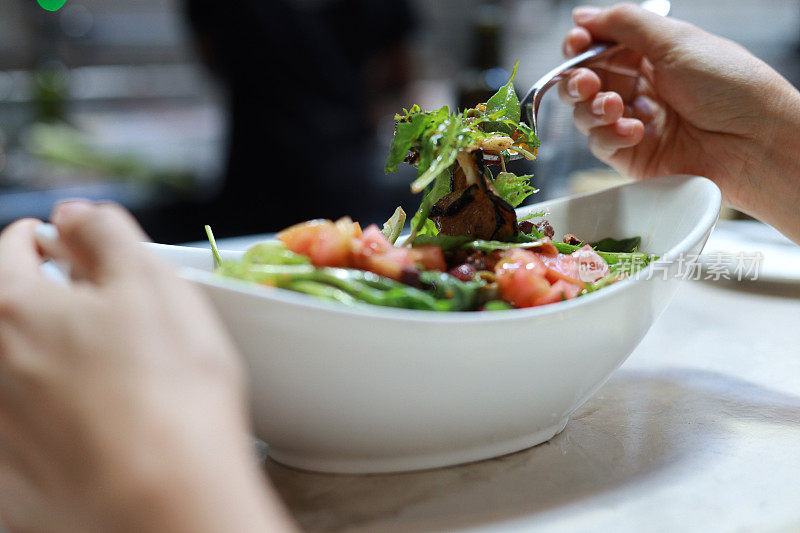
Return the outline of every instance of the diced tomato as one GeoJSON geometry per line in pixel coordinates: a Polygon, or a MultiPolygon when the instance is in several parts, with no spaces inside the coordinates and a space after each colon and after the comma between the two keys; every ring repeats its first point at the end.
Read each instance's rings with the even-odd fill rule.
{"type": "Polygon", "coordinates": [[[401,278],[403,270],[415,268],[415,260],[412,256],[412,249],[406,248],[394,247],[374,224],[364,229],[362,237],[352,240],[353,263],[355,267],[397,280],[401,278]]]}
{"type": "Polygon", "coordinates": [[[504,253],[501,259],[496,266],[495,270],[497,282],[502,298],[506,301],[519,308],[537,305],[535,302],[550,291],[550,283],[545,279],[546,267],[536,254],[520,249],[513,249],[504,253]]]}
{"type": "Polygon", "coordinates": [[[518,248],[513,248],[502,253],[500,259],[495,266],[496,272],[499,268],[503,268],[507,265],[511,268],[519,268],[510,266],[514,264],[524,265],[529,270],[534,271],[537,275],[544,276],[546,271],[546,267],[540,256],[524,249],[518,248]]]}
{"type": "Polygon", "coordinates": [[[570,255],[575,259],[578,268],[580,280],[588,282],[594,282],[610,274],[609,266],[605,261],[591,246],[587,244],[574,252],[570,255]]]}
{"type": "Polygon", "coordinates": [[[538,240],[540,246],[530,249],[540,255],[553,256],[558,255],[558,250],[549,237],[544,237],[538,240]]]}
{"type": "Polygon", "coordinates": [[[283,242],[289,250],[307,256],[315,266],[347,267],[351,264],[351,241],[361,233],[359,226],[346,216],[334,223],[328,220],[314,220],[294,225],[278,234],[277,238],[283,242]]]}
{"type": "MultiPolygon", "coordinates": [[[[572,280],[579,280],[579,270],[576,258],[571,255],[563,254],[560,253],[554,256],[544,255],[539,256],[547,268],[572,280]]],[[[553,280],[558,279],[562,279],[562,277],[554,275],[553,280]]]]}
{"type": "Polygon", "coordinates": [[[376,253],[382,253],[389,249],[392,245],[375,224],[373,224],[364,229],[361,237],[353,240],[352,245],[353,253],[357,256],[367,257],[376,253]]]}
{"type": "Polygon", "coordinates": [[[584,282],[578,279],[573,278],[562,273],[554,269],[548,268],[545,275],[546,279],[553,284],[560,280],[561,280],[574,285],[581,289],[585,288],[584,282]]]}
{"type": "Polygon", "coordinates": [[[411,255],[415,262],[421,265],[426,270],[446,271],[447,267],[442,249],[438,246],[430,245],[423,246],[417,247],[411,249],[411,255]]]}
{"type": "Polygon", "coordinates": [[[557,280],[550,288],[548,292],[534,300],[532,305],[541,305],[558,302],[564,300],[571,299],[577,296],[581,289],[581,287],[563,280],[557,280]]]}

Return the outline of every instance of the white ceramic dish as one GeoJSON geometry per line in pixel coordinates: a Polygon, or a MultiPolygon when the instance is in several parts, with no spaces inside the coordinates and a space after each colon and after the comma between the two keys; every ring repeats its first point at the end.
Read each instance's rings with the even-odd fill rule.
{"type": "Polygon", "coordinates": [[[670,300],[677,286],[674,258],[683,253],[699,254],[715,223],[720,207],[720,191],[708,179],[686,176],[671,176],[582,196],[555,200],[519,211],[547,207],[557,235],[570,232],[587,239],[643,235],[642,250],[663,256],[637,277],[577,299],[531,309],[476,313],[437,313],[375,307],[352,309],[297,293],[253,285],[212,275],[212,255],[206,250],[158,245],[152,247],[207,293],[249,362],[256,434],[269,444],[269,455],[278,462],[308,470],[348,473],[374,473],[432,468],[478,460],[513,452],[544,442],[563,429],[571,413],[590,397],[631,353],[670,300]]]}

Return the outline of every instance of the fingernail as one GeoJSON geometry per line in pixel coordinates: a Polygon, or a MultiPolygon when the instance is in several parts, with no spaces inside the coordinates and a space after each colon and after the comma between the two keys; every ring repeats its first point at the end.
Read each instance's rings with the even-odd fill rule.
{"type": "Polygon", "coordinates": [[[571,45],[567,43],[564,48],[565,55],[568,57],[571,57],[575,55],[574,49],[573,49],[571,45]]]}
{"type": "Polygon", "coordinates": [[[601,116],[605,115],[605,105],[608,99],[608,95],[604,95],[600,98],[596,98],[592,103],[591,110],[594,115],[601,116]]]}
{"type": "Polygon", "coordinates": [[[573,9],[573,19],[576,24],[583,24],[588,22],[601,12],[601,8],[593,6],[580,6],[573,9]]]}
{"type": "Polygon", "coordinates": [[[580,94],[578,88],[578,81],[577,77],[572,77],[567,84],[567,91],[569,95],[576,98],[580,98],[580,94]]]}
{"type": "Polygon", "coordinates": [[[619,135],[627,137],[633,134],[635,123],[635,121],[629,120],[623,120],[618,121],[616,129],[619,135]]]}
{"type": "Polygon", "coordinates": [[[52,222],[57,223],[60,221],[91,209],[92,205],[91,201],[80,199],[74,200],[65,200],[60,202],[54,206],[53,211],[50,217],[52,222]]]}

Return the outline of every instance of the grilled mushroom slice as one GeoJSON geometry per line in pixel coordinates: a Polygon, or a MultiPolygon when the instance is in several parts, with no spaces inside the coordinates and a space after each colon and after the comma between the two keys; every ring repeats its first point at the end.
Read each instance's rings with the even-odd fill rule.
{"type": "Polygon", "coordinates": [[[491,174],[484,163],[482,150],[475,150],[471,152],[460,152],[457,157],[458,164],[451,179],[451,192],[436,203],[431,210],[430,216],[441,234],[456,236],[466,236],[483,239],[505,240],[515,236],[518,232],[516,213],[513,207],[501,198],[493,187],[491,174]]]}

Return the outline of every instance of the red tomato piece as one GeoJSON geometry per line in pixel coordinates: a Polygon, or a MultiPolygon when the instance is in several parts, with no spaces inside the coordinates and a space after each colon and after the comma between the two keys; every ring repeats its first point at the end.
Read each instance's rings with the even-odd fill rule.
{"type": "Polygon", "coordinates": [[[278,234],[277,238],[283,242],[289,250],[307,256],[315,266],[348,267],[351,263],[351,242],[360,232],[360,227],[347,216],[335,222],[324,220],[314,220],[294,225],[278,234]]]}
{"type": "Polygon", "coordinates": [[[397,280],[400,280],[403,270],[415,268],[415,261],[411,253],[411,249],[406,248],[394,247],[374,224],[364,229],[362,237],[352,240],[353,262],[355,267],[397,280]]]}
{"type": "Polygon", "coordinates": [[[434,245],[427,245],[425,246],[416,247],[411,249],[411,255],[415,262],[421,265],[423,269],[427,270],[444,271],[448,268],[441,248],[434,245]]]}
{"type": "Polygon", "coordinates": [[[544,277],[547,270],[544,264],[536,254],[520,249],[513,249],[504,253],[495,270],[497,282],[502,298],[506,301],[519,308],[537,305],[535,302],[550,291],[550,284],[544,277]]]}
{"type": "Polygon", "coordinates": [[[535,299],[532,305],[543,305],[557,302],[573,298],[577,296],[581,289],[581,287],[563,280],[558,280],[552,285],[547,293],[535,299]]]}
{"type": "Polygon", "coordinates": [[[571,255],[563,254],[560,253],[554,256],[540,255],[540,258],[548,268],[569,278],[575,280],[579,280],[579,268],[575,257],[571,255]]]}

